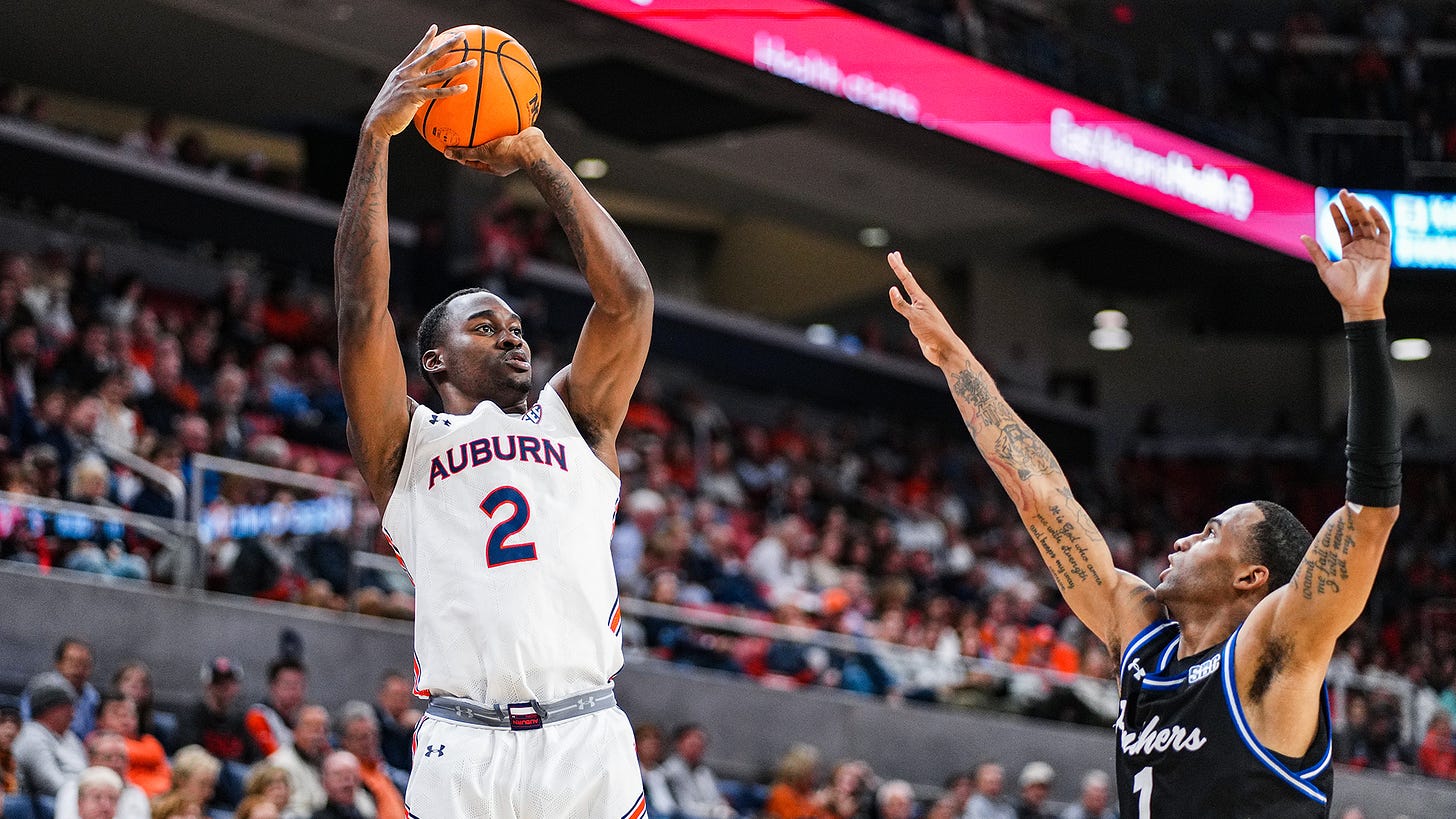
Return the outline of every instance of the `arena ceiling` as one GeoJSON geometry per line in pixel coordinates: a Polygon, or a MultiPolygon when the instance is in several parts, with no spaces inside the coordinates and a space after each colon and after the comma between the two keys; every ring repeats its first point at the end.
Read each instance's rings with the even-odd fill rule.
{"type": "MultiPolygon", "coordinates": [[[[184,111],[235,123],[288,131],[307,125],[354,129],[383,77],[431,23],[489,22],[528,44],[546,80],[542,124],[564,156],[608,156],[613,174],[600,185],[662,214],[757,214],[852,241],[863,226],[888,228],[896,246],[946,266],[963,266],[985,256],[1039,255],[1097,290],[1166,293],[1194,304],[1224,298],[1242,305],[1204,318],[1230,331],[1304,332],[1301,306],[1321,297],[1307,265],[1125,200],[822,95],[556,0],[113,0],[103,5],[83,0],[8,6],[8,46],[0,54],[0,75],[36,85],[142,106],[184,111]],[[698,87],[721,99],[719,127],[705,133],[673,133],[674,110],[653,107],[652,100],[673,83],[698,87]],[[614,127],[612,113],[620,107],[631,111],[631,128],[614,127]],[[552,92],[555,82],[595,92],[552,92]]],[[[1450,321],[1432,306],[1432,294],[1456,299],[1456,290],[1443,279],[1422,282],[1408,309],[1439,330],[1450,321]]],[[[1307,329],[1328,329],[1327,315],[1311,316],[1307,329]]]]}

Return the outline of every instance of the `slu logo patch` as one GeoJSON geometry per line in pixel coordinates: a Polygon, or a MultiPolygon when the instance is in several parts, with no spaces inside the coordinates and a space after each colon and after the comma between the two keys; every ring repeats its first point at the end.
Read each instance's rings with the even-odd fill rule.
{"type": "Polygon", "coordinates": [[[424,755],[426,758],[437,757],[435,756],[443,757],[445,752],[445,745],[441,744],[442,745],[428,745],[426,752],[424,755]]]}
{"type": "Polygon", "coordinates": [[[1188,673],[1188,680],[1189,684],[1195,683],[1217,672],[1220,667],[1221,655],[1215,654],[1214,656],[1198,665],[1191,668],[1188,673]]]}

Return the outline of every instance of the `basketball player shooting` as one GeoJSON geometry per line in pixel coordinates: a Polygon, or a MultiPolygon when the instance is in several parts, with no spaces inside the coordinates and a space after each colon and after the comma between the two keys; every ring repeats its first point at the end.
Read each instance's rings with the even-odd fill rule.
{"type": "Polygon", "coordinates": [[[1398,515],[1401,457],[1382,303],[1389,279],[1391,233],[1383,217],[1344,191],[1330,209],[1344,247],[1341,261],[1331,262],[1311,237],[1302,237],[1317,271],[1343,311],[1350,375],[1346,500],[1313,538],[1287,509],[1266,501],[1243,502],[1212,517],[1201,531],[1176,540],[1157,588],[1115,567],[1105,540],[1074,496],[1054,456],[1005,402],[989,376],[895,253],[888,258],[904,290],[890,288],[891,305],[907,320],[927,359],[942,369],[973,439],[1013,502],[1069,607],[1119,661],[1121,713],[1115,724],[1119,802],[1122,817],[1328,817],[1332,782],[1330,718],[1324,680],[1337,637],[1357,619],[1369,596],[1389,533],[1398,515]]]}
{"type": "Polygon", "coordinates": [[[535,128],[476,147],[450,151],[456,161],[502,176],[522,170],[539,191],[565,231],[594,299],[571,362],[530,402],[532,357],[519,316],[497,295],[478,288],[456,292],[428,312],[419,328],[420,367],[444,403],[440,413],[418,405],[406,395],[406,373],[388,305],[389,263],[386,191],[389,139],[407,126],[423,101],[464,91],[448,83],[475,66],[473,60],[431,73],[425,69],[457,41],[431,46],[435,28],[389,76],[364,121],[334,251],[341,371],[349,418],[349,446],[383,515],[383,527],[416,586],[416,694],[430,700],[417,734],[414,766],[406,798],[412,816],[427,819],[470,817],[541,819],[642,817],[646,807],[628,719],[615,705],[611,678],[622,665],[620,618],[609,544],[620,485],[615,441],[648,350],[654,301],[648,277],[624,235],[535,128]]]}

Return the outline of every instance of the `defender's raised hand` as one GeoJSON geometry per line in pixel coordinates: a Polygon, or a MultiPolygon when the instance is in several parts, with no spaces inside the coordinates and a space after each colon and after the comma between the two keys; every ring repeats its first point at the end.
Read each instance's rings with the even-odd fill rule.
{"type": "Polygon", "coordinates": [[[397,134],[409,125],[420,105],[429,100],[457,95],[468,90],[468,86],[446,84],[465,71],[476,67],[478,61],[471,59],[433,72],[426,70],[460,40],[463,35],[457,32],[432,47],[438,28],[432,24],[422,40],[390,74],[373,103],[364,121],[364,128],[386,138],[397,134]]]}
{"type": "Polygon", "coordinates": [[[1325,285],[1342,307],[1345,322],[1362,321],[1384,318],[1383,300],[1388,286],[1391,260],[1391,229],[1379,210],[1367,207],[1348,191],[1342,190],[1339,195],[1339,205],[1331,201],[1329,209],[1341,241],[1342,259],[1333,263],[1311,236],[1300,236],[1325,285]]]}
{"type": "Polygon", "coordinates": [[[911,331],[919,342],[923,353],[929,362],[938,367],[944,367],[949,364],[957,365],[966,358],[967,347],[954,331],[939,309],[920,286],[904,263],[901,255],[897,250],[886,257],[904,289],[904,296],[897,287],[890,287],[889,294],[891,303],[895,310],[907,319],[911,331]]]}

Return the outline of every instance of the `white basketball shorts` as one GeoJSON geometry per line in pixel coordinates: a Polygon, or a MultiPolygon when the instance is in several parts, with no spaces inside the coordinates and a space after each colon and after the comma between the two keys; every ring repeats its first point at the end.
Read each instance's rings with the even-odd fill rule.
{"type": "Polygon", "coordinates": [[[426,714],[416,732],[413,766],[406,795],[407,809],[413,819],[647,819],[644,790],[636,757],[633,733],[627,717],[618,707],[546,725],[536,730],[515,731],[479,726],[426,714]]]}

